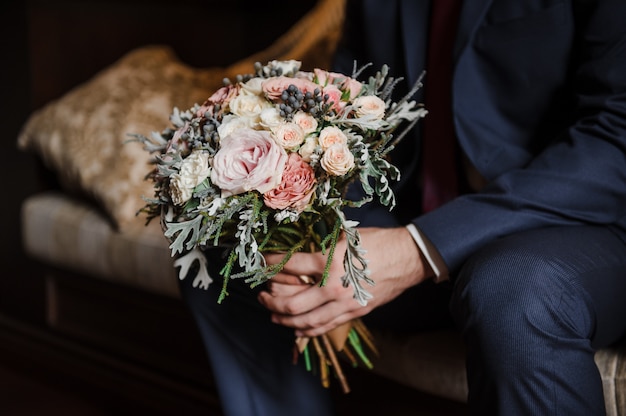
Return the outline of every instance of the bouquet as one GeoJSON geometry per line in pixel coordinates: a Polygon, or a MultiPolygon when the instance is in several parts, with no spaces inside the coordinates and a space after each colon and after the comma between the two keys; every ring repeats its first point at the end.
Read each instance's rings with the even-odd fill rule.
{"type": "MultiPolygon", "coordinates": [[[[304,72],[299,61],[271,61],[265,65],[255,64],[253,73],[240,75],[233,81],[225,79],[224,85],[204,102],[184,111],[174,108],[170,119],[172,126],[150,136],[134,135],[154,157],[155,167],[147,177],[154,182],[155,193],[142,210],[150,219],[159,217],[181,279],[195,273],[193,286],[206,289],[213,280],[208,271],[205,250],[217,248],[227,253],[220,273],[223,280],[218,303],[228,296],[228,284],[231,279],[244,279],[252,288],[263,284],[279,272],[293,254],[300,251],[323,251],[327,256],[327,266],[317,284],[325,285],[338,240],[343,235],[348,245],[343,260],[345,272],[341,283],[354,289],[354,299],[364,306],[372,298],[366,287],[375,283],[368,276],[367,262],[359,242],[358,223],[345,217],[343,207],[361,207],[375,198],[391,209],[395,203],[390,181],[399,179],[399,170],[388,161],[387,154],[427,111],[410,98],[421,86],[420,80],[403,99],[392,103],[391,94],[400,79],[391,78],[385,65],[365,82],[357,80],[366,67],[355,68],[349,76],[320,69],[304,72]],[[362,187],[364,196],[358,200],[348,200],[347,188],[355,183],[362,187]],[[284,253],[283,261],[274,265],[266,264],[263,253],[284,253]],[[393,133],[401,125],[405,128],[396,137],[393,133]]],[[[331,334],[313,338],[295,339],[296,359],[301,353],[310,372],[319,370],[323,384],[328,388],[331,369],[341,382],[344,391],[349,391],[336,354],[341,351],[354,365],[362,364],[371,367],[363,345],[376,352],[368,329],[357,319],[331,334]]]]}

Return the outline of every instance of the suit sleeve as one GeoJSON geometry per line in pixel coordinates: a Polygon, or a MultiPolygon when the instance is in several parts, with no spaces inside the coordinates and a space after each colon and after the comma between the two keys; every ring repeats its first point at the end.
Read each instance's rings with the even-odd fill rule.
{"type": "Polygon", "coordinates": [[[412,220],[438,250],[451,272],[457,270],[468,257],[486,244],[504,236],[534,228],[554,226],[592,224],[612,227],[623,236],[626,229],[626,24],[626,4],[621,0],[599,0],[594,3],[584,25],[578,29],[576,59],[572,59],[574,79],[572,96],[576,101],[575,110],[565,133],[553,138],[526,165],[505,171],[497,176],[480,192],[461,196],[436,210],[412,220]]]}

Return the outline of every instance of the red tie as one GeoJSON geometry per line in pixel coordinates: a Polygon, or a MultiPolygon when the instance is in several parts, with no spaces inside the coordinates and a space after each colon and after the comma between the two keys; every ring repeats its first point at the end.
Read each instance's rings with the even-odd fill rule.
{"type": "Polygon", "coordinates": [[[423,146],[422,150],[423,182],[423,200],[422,204],[424,212],[431,211],[456,196],[458,192],[455,155],[456,141],[453,124],[451,98],[452,64],[452,52],[462,0],[432,0],[429,39],[429,45],[427,53],[427,70],[424,84],[425,104],[428,113],[423,122],[423,146]]]}

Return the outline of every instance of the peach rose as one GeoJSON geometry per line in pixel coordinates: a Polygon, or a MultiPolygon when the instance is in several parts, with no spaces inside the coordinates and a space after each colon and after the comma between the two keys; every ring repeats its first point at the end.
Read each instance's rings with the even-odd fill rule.
{"type": "Polygon", "coordinates": [[[309,134],[314,132],[317,130],[318,124],[317,120],[309,114],[302,111],[297,111],[293,117],[293,122],[302,128],[302,129],[305,134],[309,134]]]}
{"type": "Polygon", "coordinates": [[[355,165],[354,156],[346,145],[338,143],[329,147],[324,153],[320,161],[320,164],[325,171],[334,176],[342,176],[349,172],[355,165]]]}
{"type": "Polygon", "coordinates": [[[283,123],[273,128],[272,131],[277,142],[283,148],[288,150],[292,150],[296,148],[303,143],[305,136],[304,132],[301,127],[297,124],[290,122],[286,122],[288,123],[283,123]]]}
{"type": "Polygon", "coordinates": [[[268,131],[258,131],[244,128],[235,131],[231,134],[221,139],[221,146],[215,155],[212,162],[211,181],[222,190],[222,197],[239,194],[252,190],[256,190],[261,193],[266,193],[280,184],[282,175],[288,158],[287,153],[277,144],[268,131]]]}
{"type": "Polygon", "coordinates": [[[264,194],[264,201],[265,205],[271,208],[280,210],[288,208],[292,208],[298,212],[302,212],[306,208],[310,201],[314,191],[314,185],[316,181],[314,172],[310,165],[302,160],[302,158],[296,153],[291,153],[288,158],[280,185],[264,194]]]}
{"type": "Polygon", "coordinates": [[[334,144],[340,144],[345,145],[347,142],[347,137],[340,128],[333,126],[323,128],[320,132],[319,137],[319,143],[321,147],[324,151],[334,144]]]}

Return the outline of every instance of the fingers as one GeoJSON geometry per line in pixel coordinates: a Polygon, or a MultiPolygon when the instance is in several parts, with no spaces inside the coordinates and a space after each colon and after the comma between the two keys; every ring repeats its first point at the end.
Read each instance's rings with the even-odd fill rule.
{"type": "Polygon", "coordinates": [[[305,336],[313,336],[322,334],[335,327],[344,323],[357,316],[362,316],[371,309],[360,306],[353,298],[351,290],[342,287],[334,288],[320,287],[316,285],[307,285],[303,290],[301,285],[297,286],[291,285],[274,284],[270,291],[259,293],[259,301],[272,312],[272,322],[296,329],[296,333],[305,336]]]}
{"type": "Polygon", "coordinates": [[[279,273],[274,276],[268,281],[268,285],[271,285],[275,283],[289,285],[305,285],[308,283],[304,279],[294,275],[283,273],[279,273]]]}
{"type": "Polygon", "coordinates": [[[316,285],[303,285],[296,288],[288,288],[284,285],[274,284],[269,286],[269,290],[259,294],[259,301],[272,312],[283,315],[299,315],[310,311],[332,300],[332,296],[326,288],[321,288],[316,285]]]}
{"type": "Polygon", "coordinates": [[[346,310],[345,306],[338,302],[329,302],[308,313],[300,315],[286,315],[272,314],[272,321],[278,324],[289,327],[294,328],[296,336],[315,336],[324,334],[340,325],[357,317],[363,316],[366,312],[365,308],[360,307],[357,303],[357,308],[350,308],[346,310]]]}
{"type": "Polygon", "coordinates": [[[290,297],[307,289],[310,286],[301,282],[299,284],[287,283],[286,284],[273,281],[269,281],[267,285],[267,292],[273,297],[290,297]]]}
{"type": "MultiPolygon", "coordinates": [[[[309,276],[318,281],[326,265],[327,257],[320,252],[310,253],[299,252],[292,255],[292,256],[282,269],[282,273],[297,276],[309,276]]],[[[268,264],[277,264],[284,260],[284,256],[280,254],[266,254],[265,258],[268,264]]],[[[335,254],[335,258],[341,268],[337,273],[342,273],[343,269],[341,261],[343,254],[340,249],[335,254]]]]}

